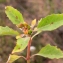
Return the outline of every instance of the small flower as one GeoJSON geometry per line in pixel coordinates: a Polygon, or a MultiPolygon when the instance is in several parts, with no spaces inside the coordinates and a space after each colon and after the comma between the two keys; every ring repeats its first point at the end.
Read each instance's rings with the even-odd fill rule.
{"type": "MultiPolygon", "coordinates": [[[[17,27],[23,32],[24,36],[29,36],[32,35],[33,32],[37,31],[37,28],[35,27],[36,23],[36,19],[34,19],[33,21],[32,19],[31,26],[26,23],[26,22],[18,24],[17,27]]],[[[21,37],[24,37],[22,36],[21,35],[23,34],[19,35],[21,36],[16,36],[16,40],[17,39],[21,37]]]]}

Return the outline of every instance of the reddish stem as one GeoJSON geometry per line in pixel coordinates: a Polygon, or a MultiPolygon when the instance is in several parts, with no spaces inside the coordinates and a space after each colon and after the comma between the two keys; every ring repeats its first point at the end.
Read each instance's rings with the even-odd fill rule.
{"type": "MultiPolygon", "coordinates": [[[[31,40],[32,42],[31,36],[30,38],[27,49],[27,61],[31,60],[30,59],[30,52],[31,40]]],[[[28,61],[27,63],[29,63],[28,61]]]]}

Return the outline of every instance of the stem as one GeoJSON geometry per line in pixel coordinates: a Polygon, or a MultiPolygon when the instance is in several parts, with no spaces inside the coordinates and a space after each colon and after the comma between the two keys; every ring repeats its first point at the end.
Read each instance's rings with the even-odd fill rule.
{"type": "Polygon", "coordinates": [[[41,32],[38,32],[32,36],[32,39],[37,35],[41,32]]]}
{"type": "Polygon", "coordinates": [[[31,37],[30,38],[27,49],[27,63],[30,63],[30,48],[32,40],[31,37]]]}
{"type": "Polygon", "coordinates": [[[30,60],[27,60],[27,63],[30,63],[30,60]]]}

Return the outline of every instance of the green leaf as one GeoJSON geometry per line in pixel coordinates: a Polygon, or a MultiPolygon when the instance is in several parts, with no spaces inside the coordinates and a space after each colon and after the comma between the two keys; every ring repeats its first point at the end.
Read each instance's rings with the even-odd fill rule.
{"type": "Polygon", "coordinates": [[[41,49],[39,53],[35,55],[37,55],[45,57],[52,59],[57,58],[55,59],[63,58],[63,52],[55,46],[52,46],[48,44],[49,45],[47,45],[41,49]]]}
{"type": "Polygon", "coordinates": [[[8,59],[7,63],[11,63],[20,58],[20,56],[14,55],[10,55],[8,59]]]}
{"type": "Polygon", "coordinates": [[[19,52],[23,51],[27,46],[30,39],[31,38],[28,37],[24,38],[19,38],[17,41],[17,43],[13,51],[12,52],[12,53],[19,52]]]}
{"type": "Polygon", "coordinates": [[[24,22],[24,20],[21,13],[17,10],[10,6],[6,6],[5,8],[5,12],[7,16],[11,21],[13,24],[17,24],[16,25],[24,22]]]}
{"type": "Polygon", "coordinates": [[[54,14],[50,15],[42,19],[40,19],[40,20],[37,27],[38,28],[38,32],[45,31],[51,31],[58,28],[59,27],[63,25],[63,14],[54,14]]]}
{"type": "Polygon", "coordinates": [[[8,27],[9,26],[4,27],[0,26],[0,35],[18,35],[20,34],[16,31],[8,27]]]}

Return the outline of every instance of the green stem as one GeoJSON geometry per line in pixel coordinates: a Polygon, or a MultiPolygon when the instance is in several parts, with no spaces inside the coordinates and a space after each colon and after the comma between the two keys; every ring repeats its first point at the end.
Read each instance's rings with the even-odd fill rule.
{"type": "Polygon", "coordinates": [[[30,48],[32,40],[31,37],[30,38],[27,49],[27,63],[30,63],[30,48]]]}

